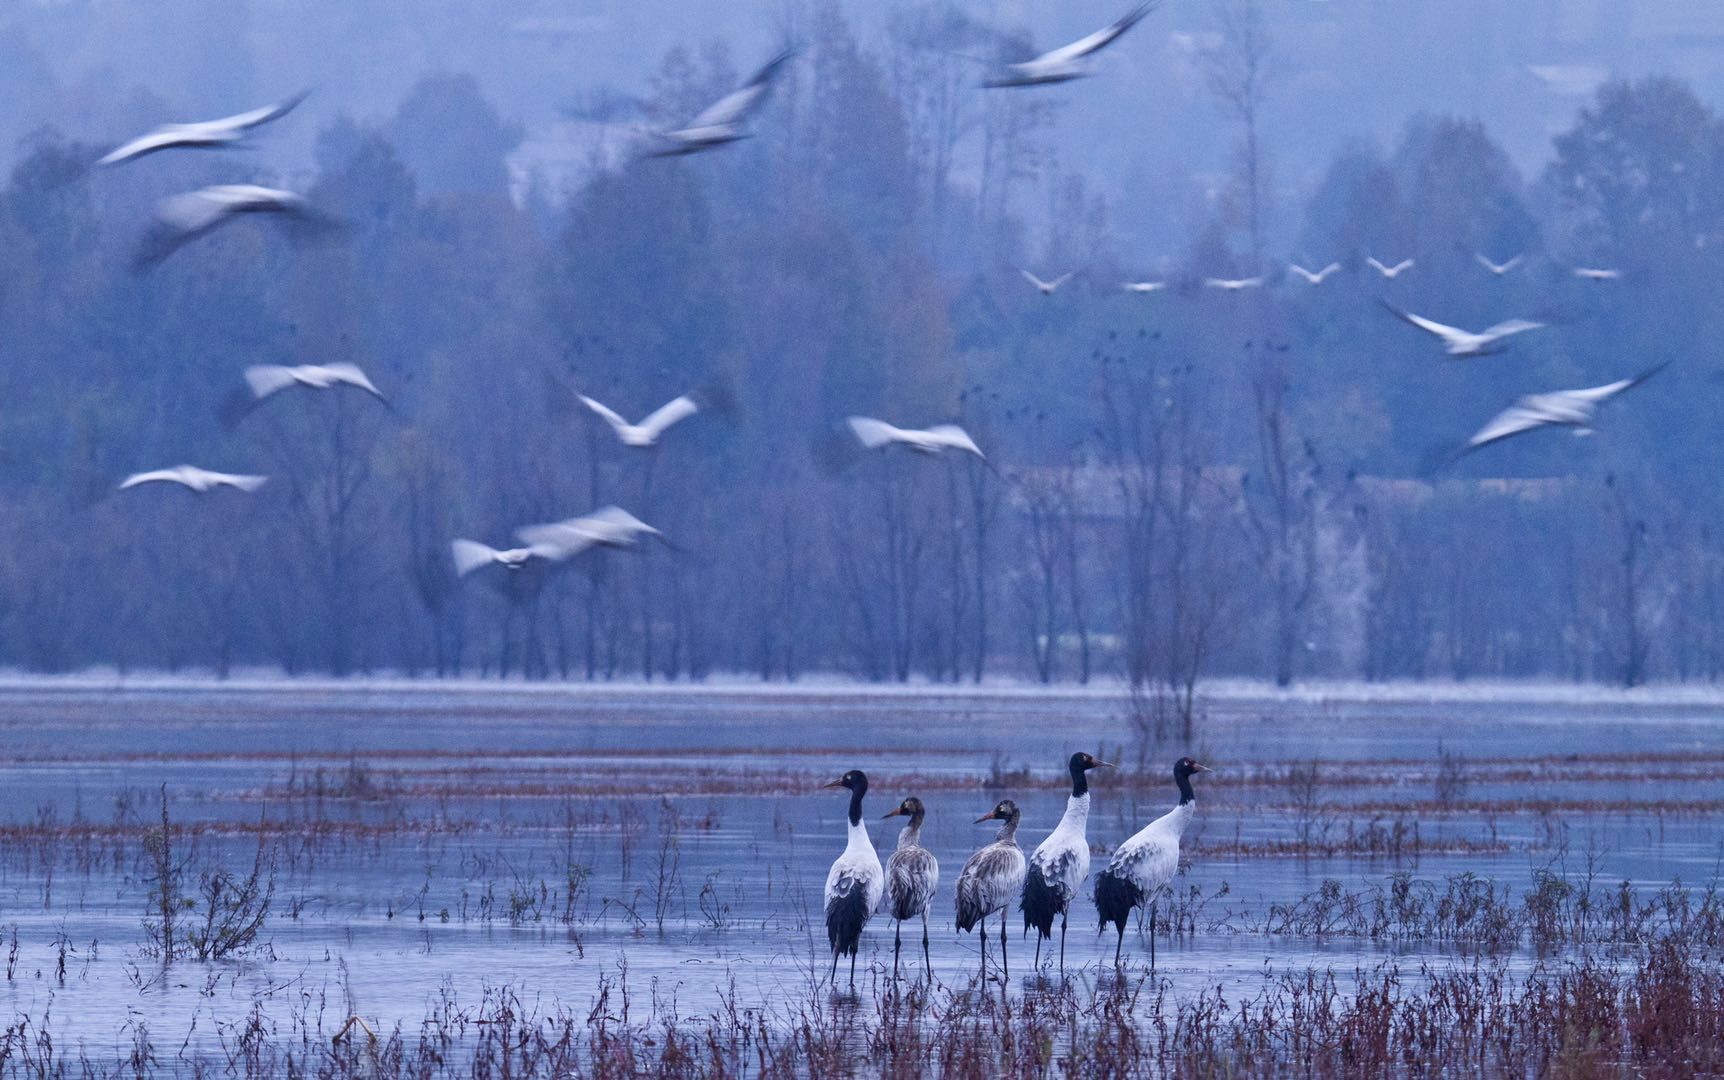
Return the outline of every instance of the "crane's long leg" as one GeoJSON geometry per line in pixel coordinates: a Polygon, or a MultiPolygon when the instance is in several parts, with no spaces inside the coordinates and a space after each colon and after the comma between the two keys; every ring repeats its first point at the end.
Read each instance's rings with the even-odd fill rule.
{"type": "Polygon", "coordinates": [[[986,975],[986,943],[987,939],[986,930],[986,916],[984,916],[980,923],[981,945],[981,976],[985,981],[986,975]]]}
{"type": "Polygon", "coordinates": [[[859,952],[859,946],[851,953],[850,976],[850,986],[854,988],[854,978],[856,959],[859,952]]]}
{"type": "Polygon", "coordinates": [[[899,961],[901,949],[901,921],[896,921],[895,926],[894,949],[894,981],[897,980],[899,972],[899,961]]]}
{"type": "Polygon", "coordinates": [[[1006,943],[1007,934],[1006,929],[1006,908],[1001,908],[1001,958],[1003,979],[1009,980],[1009,962],[1006,943]]]}
{"type": "Polygon", "coordinates": [[[1116,955],[1115,959],[1116,969],[1121,966],[1121,952],[1125,925],[1123,919],[1116,924],[1117,930],[1116,951],[1116,955]]]}
{"type": "Polygon", "coordinates": [[[1156,963],[1156,915],[1157,901],[1152,900],[1149,913],[1149,936],[1151,956],[1150,969],[1154,970],[1156,963]]]}
{"type": "Polygon", "coordinates": [[[1036,948],[1033,967],[1035,971],[1039,971],[1039,957],[1041,941],[1041,936],[1038,928],[1036,942],[1036,948]]]}
{"type": "Polygon", "coordinates": [[[836,968],[840,954],[838,950],[835,946],[833,952],[833,959],[832,966],[829,978],[835,987],[836,968]]]}
{"type": "Polygon", "coordinates": [[[922,913],[923,929],[923,940],[925,969],[931,982],[932,975],[931,960],[929,945],[928,914],[925,906],[922,913]]]}
{"type": "Polygon", "coordinates": [[[1064,963],[1065,942],[1067,926],[1067,913],[1062,910],[1061,917],[1061,934],[1059,966],[1063,975],[1064,963]]]}

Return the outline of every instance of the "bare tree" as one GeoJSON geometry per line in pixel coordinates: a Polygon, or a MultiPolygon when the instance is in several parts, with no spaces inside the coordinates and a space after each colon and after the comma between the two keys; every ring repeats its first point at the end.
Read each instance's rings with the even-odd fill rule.
{"type": "Polygon", "coordinates": [[[1294,435],[1287,400],[1288,389],[1284,371],[1274,361],[1264,364],[1253,384],[1259,471],[1242,479],[1243,503],[1258,562],[1273,595],[1272,653],[1277,686],[1292,684],[1316,579],[1316,527],[1318,462],[1314,443],[1294,435]]]}
{"type": "Polygon", "coordinates": [[[1260,126],[1271,75],[1272,42],[1257,0],[1217,0],[1215,7],[1220,43],[1205,54],[1209,89],[1224,110],[1241,126],[1240,175],[1242,214],[1251,249],[1253,273],[1261,271],[1264,265],[1264,225],[1266,190],[1266,172],[1260,126]]]}

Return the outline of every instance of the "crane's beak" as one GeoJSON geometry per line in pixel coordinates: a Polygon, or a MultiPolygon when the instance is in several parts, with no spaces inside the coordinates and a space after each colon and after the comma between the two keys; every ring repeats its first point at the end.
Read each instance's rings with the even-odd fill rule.
{"type": "Polygon", "coordinates": [[[1193,772],[1208,772],[1213,770],[1206,766],[1193,762],[1193,772]]]}
{"type": "Polygon", "coordinates": [[[998,816],[995,811],[991,811],[976,819],[975,823],[983,823],[994,819],[998,816]]]}
{"type": "Polygon", "coordinates": [[[882,814],[883,819],[897,816],[901,816],[905,814],[904,807],[900,806],[883,815],[882,814]]]}
{"type": "Polygon", "coordinates": [[[843,787],[844,783],[843,778],[840,778],[822,785],[823,788],[830,788],[843,787]]]}
{"type": "Polygon", "coordinates": [[[1097,760],[1096,759],[1091,767],[1094,768],[1117,768],[1117,766],[1113,763],[1097,760]]]}

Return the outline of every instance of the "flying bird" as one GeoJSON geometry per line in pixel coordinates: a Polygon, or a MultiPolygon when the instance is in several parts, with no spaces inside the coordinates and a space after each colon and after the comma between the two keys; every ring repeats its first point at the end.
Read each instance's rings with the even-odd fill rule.
{"type": "Polygon", "coordinates": [[[954,424],[944,424],[921,430],[900,428],[873,418],[853,416],[847,419],[847,424],[859,442],[868,450],[875,450],[894,444],[900,444],[918,452],[933,455],[949,449],[968,452],[986,460],[984,454],[964,429],[954,424]]]}
{"type": "Polygon", "coordinates": [[[282,391],[297,387],[313,390],[325,390],[348,386],[364,391],[387,406],[388,400],[357,365],[349,362],[339,362],[325,365],[254,365],[244,371],[245,388],[235,389],[221,408],[221,418],[231,427],[264,401],[282,391]]]}
{"type": "Polygon", "coordinates": [[[861,813],[862,800],[868,788],[867,778],[861,770],[851,770],[825,786],[847,788],[850,792],[846,848],[830,867],[824,890],[825,918],[833,959],[831,977],[834,982],[839,955],[848,954],[851,959],[851,982],[854,983],[854,967],[863,928],[879,906],[884,890],[884,873],[861,813]]]}
{"type": "Polygon", "coordinates": [[[1573,429],[1576,435],[1591,435],[1593,420],[1599,408],[1608,401],[1646,381],[1667,366],[1668,361],[1649,368],[1635,376],[1592,388],[1558,391],[1524,396],[1493,418],[1451,455],[1451,461],[1484,446],[1548,426],[1565,426],[1573,429]]]}
{"type": "Polygon", "coordinates": [[[1093,897],[1103,931],[1110,922],[1117,926],[1116,967],[1120,964],[1120,952],[1126,923],[1134,910],[1148,903],[1152,969],[1155,955],[1155,913],[1159,893],[1171,882],[1178,869],[1180,839],[1195,813],[1195,797],[1189,780],[1192,775],[1210,770],[1185,756],[1174,764],[1173,775],[1181,797],[1177,806],[1130,837],[1115,850],[1106,869],[1097,876],[1093,897]]]}
{"type": "Polygon", "coordinates": [[[1069,907],[1090,873],[1090,851],[1086,831],[1090,802],[1086,773],[1090,770],[1113,765],[1081,752],[1072,754],[1067,765],[1073,787],[1065,811],[1056,827],[1030,856],[1021,904],[1026,932],[1033,926],[1037,932],[1037,968],[1041,941],[1050,939],[1055,915],[1059,915],[1061,934],[1060,967],[1063,972],[1065,932],[1069,907]]]}
{"type": "Polygon", "coordinates": [[[1621,271],[1616,269],[1581,267],[1575,267],[1572,272],[1575,277],[1598,282],[1618,280],[1621,276],[1621,271]]]}
{"type": "Polygon", "coordinates": [[[174,147],[217,148],[240,143],[252,130],[290,113],[309,93],[301,92],[285,101],[221,119],[200,122],[167,124],[120,146],[100,159],[98,164],[105,166],[116,165],[174,147]]]}
{"type": "Polygon", "coordinates": [[[495,564],[511,572],[518,572],[534,564],[535,560],[544,563],[555,561],[553,549],[537,546],[500,550],[478,542],[466,539],[456,539],[451,542],[451,552],[458,576],[463,578],[478,570],[495,564]]]}
{"type": "Polygon", "coordinates": [[[1313,272],[1298,264],[1290,264],[1289,269],[1308,283],[1313,286],[1322,284],[1327,278],[1341,269],[1339,262],[1332,262],[1320,270],[1313,272]]]}
{"type": "Polygon", "coordinates": [[[1166,281],[1146,281],[1130,281],[1122,283],[1122,289],[1128,292],[1139,294],[1147,294],[1166,289],[1166,281]]]}
{"type": "Polygon", "coordinates": [[[1043,295],[1050,295],[1062,286],[1073,276],[1073,272],[1067,272],[1049,281],[1043,280],[1026,269],[1020,269],[1021,275],[1035,288],[1043,295]]]}
{"type": "Polygon", "coordinates": [[[1367,257],[1366,262],[1382,276],[1386,279],[1393,280],[1415,265],[1414,260],[1410,258],[1405,259],[1391,267],[1386,265],[1373,257],[1367,257]]]}
{"type": "Polygon", "coordinates": [[[312,209],[304,197],[292,192],[255,185],[241,184],[213,186],[167,198],[158,205],[156,225],[140,248],[136,263],[141,269],[158,263],[186,244],[216,229],[243,214],[267,214],[289,221],[321,227],[332,226],[332,220],[312,209]]]}
{"type": "Polygon", "coordinates": [[[615,411],[589,396],[580,393],[578,400],[608,424],[624,446],[639,448],[654,447],[664,432],[675,424],[701,411],[701,401],[694,395],[681,395],[662,406],[637,424],[631,424],[615,411]]]}
{"type": "Polygon", "coordinates": [[[1383,306],[1398,318],[1419,329],[1436,337],[1444,343],[1446,354],[1459,359],[1488,355],[1503,351],[1499,344],[1512,335],[1544,327],[1544,323],[1521,319],[1508,320],[1476,333],[1446,325],[1403,310],[1384,301],[1383,306]]]}
{"type": "Polygon", "coordinates": [[[679,128],[653,133],[663,144],[652,156],[681,156],[709,150],[749,137],[743,125],[763,103],[778,75],[795,54],[795,50],[786,49],[775,56],[759,69],[747,83],[725,96],[679,128]]]}
{"type": "Polygon", "coordinates": [[[606,506],[589,514],[554,523],[526,526],[516,530],[516,537],[551,561],[562,562],[594,546],[618,548],[630,547],[642,537],[662,537],[662,533],[619,507],[606,506]]]}
{"type": "Polygon", "coordinates": [[[1481,253],[1474,252],[1474,257],[1477,262],[1495,276],[1504,276],[1522,263],[1524,259],[1524,254],[1517,254],[1508,260],[1500,264],[1493,261],[1481,253]]]}
{"type": "Polygon", "coordinates": [[[148,483],[174,483],[201,494],[223,487],[229,487],[245,493],[255,492],[267,481],[267,477],[254,475],[232,474],[212,471],[189,465],[180,465],[175,467],[136,473],[125,478],[118,486],[117,490],[124,490],[148,483]]]}
{"type": "Polygon", "coordinates": [[[1135,8],[1110,25],[1069,44],[1024,61],[1005,64],[983,83],[989,87],[1025,87],[1060,83],[1090,75],[1089,59],[1130,29],[1154,9],[1156,3],[1145,3],[1135,8]]]}
{"type": "Polygon", "coordinates": [[[1209,277],[1203,278],[1203,284],[1207,287],[1228,291],[1238,291],[1260,287],[1264,281],[1262,275],[1239,279],[1232,279],[1209,277]]]}

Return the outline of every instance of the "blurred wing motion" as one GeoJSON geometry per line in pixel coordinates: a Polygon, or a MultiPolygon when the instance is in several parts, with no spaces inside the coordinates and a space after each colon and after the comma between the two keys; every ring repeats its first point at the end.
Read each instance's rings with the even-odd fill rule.
{"type": "Polygon", "coordinates": [[[795,55],[795,49],[786,49],[771,59],[744,85],[708,107],[681,128],[657,133],[657,137],[667,145],[655,152],[657,156],[685,155],[711,149],[747,137],[742,125],[762,104],[782,69],[795,55]]]}
{"type": "Polygon", "coordinates": [[[293,192],[253,185],[217,185],[167,198],[158,205],[156,225],[140,248],[136,262],[141,269],[158,263],[189,242],[218,228],[242,214],[266,214],[321,227],[333,227],[333,220],[313,211],[303,197],[293,192]]]}
{"type": "Polygon", "coordinates": [[[1366,262],[1382,276],[1387,279],[1394,279],[1414,266],[1414,260],[1410,258],[1401,261],[1393,266],[1388,266],[1373,257],[1367,257],[1366,262]]]}
{"type": "Polygon", "coordinates": [[[1044,280],[1027,270],[1020,268],[1020,274],[1034,287],[1044,295],[1050,295],[1064,284],[1073,276],[1072,272],[1067,272],[1050,281],[1044,280]]]}
{"type": "Polygon", "coordinates": [[[220,473],[188,465],[181,465],[175,467],[136,473],[125,478],[118,486],[118,490],[124,490],[150,483],[174,483],[198,493],[206,493],[220,487],[229,487],[242,492],[254,492],[263,486],[268,477],[253,475],[220,473]]]}
{"type": "Polygon", "coordinates": [[[201,122],[164,125],[115,149],[100,159],[98,163],[105,166],[117,165],[162,150],[177,147],[217,147],[236,143],[253,129],[277,119],[292,111],[309,93],[302,92],[284,101],[222,119],[201,122]]]}
{"type": "Polygon", "coordinates": [[[1384,308],[1403,321],[1441,340],[1448,354],[1457,357],[1469,357],[1485,355],[1497,351],[1496,346],[1509,336],[1543,327],[1547,324],[1523,319],[1507,320],[1477,333],[1439,323],[1434,320],[1408,312],[1384,301],[1384,308]]]}
{"type": "Polygon", "coordinates": [[[1063,82],[1082,77],[1090,73],[1086,62],[1096,53],[1114,41],[1139,22],[1154,9],[1156,3],[1145,3],[1132,10],[1113,23],[1080,39],[1025,61],[1005,65],[983,84],[990,87],[1018,87],[1042,85],[1063,82]]]}
{"type": "Polygon", "coordinates": [[[943,424],[923,430],[903,429],[873,418],[852,415],[846,422],[859,443],[868,450],[876,450],[895,443],[904,445],[921,453],[936,454],[948,449],[965,451],[985,460],[985,455],[965,430],[954,424],[943,424]]]}
{"type": "Polygon", "coordinates": [[[1320,285],[1330,276],[1341,269],[1340,263],[1332,262],[1320,270],[1313,272],[1298,264],[1290,264],[1289,269],[1302,278],[1310,285],[1320,285]]]}
{"type": "Polygon", "coordinates": [[[662,536],[659,531],[618,507],[607,506],[590,514],[554,523],[525,526],[516,531],[517,537],[536,551],[552,561],[564,561],[593,546],[630,547],[642,536],[662,536]]]}
{"type": "Polygon", "coordinates": [[[1259,287],[1263,284],[1263,279],[1260,275],[1247,278],[1239,279],[1230,279],[1207,277],[1203,280],[1203,284],[1207,287],[1219,289],[1226,291],[1237,291],[1259,287]]]}
{"type": "Polygon", "coordinates": [[[1493,261],[1481,253],[1474,253],[1475,260],[1492,274],[1499,277],[1507,274],[1521,264],[1524,259],[1524,254],[1518,254],[1500,264],[1493,261]]]}
{"type": "Polygon", "coordinates": [[[1452,455],[1458,457],[1492,443],[1548,426],[1568,426],[1581,433],[1589,431],[1598,408],[1606,402],[1646,381],[1668,365],[1666,361],[1632,377],[1596,387],[1536,394],[1524,396],[1493,418],[1452,455]]]}

